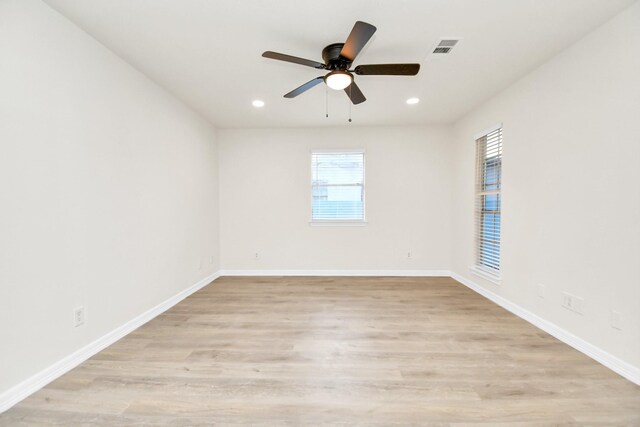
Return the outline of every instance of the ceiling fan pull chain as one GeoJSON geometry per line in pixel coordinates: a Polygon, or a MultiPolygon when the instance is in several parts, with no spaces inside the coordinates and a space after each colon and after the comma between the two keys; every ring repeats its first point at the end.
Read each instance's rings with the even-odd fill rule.
{"type": "Polygon", "coordinates": [[[329,116],[329,111],[328,94],[328,88],[325,84],[325,95],[326,113],[326,118],[330,117],[329,116]]]}
{"type": "Polygon", "coordinates": [[[352,83],[349,87],[349,117],[348,122],[351,123],[352,121],[352,100],[351,102],[352,96],[352,85],[353,87],[352,83]]]}

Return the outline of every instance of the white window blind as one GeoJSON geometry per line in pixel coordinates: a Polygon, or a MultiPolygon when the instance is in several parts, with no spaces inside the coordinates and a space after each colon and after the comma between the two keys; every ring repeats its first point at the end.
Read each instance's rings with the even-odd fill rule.
{"type": "Polygon", "coordinates": [[[330,152],[314,151],[311,156],[312,170],[312,221],[364,221],[364,152],[360,151],[340,152],[330,152]]]}
{"type": "Polygon", "coordinates": [[[500,268],[501,205],[501,177],[502,155],[502,128],[500,127],[477,139],[476,144],[476,186],[475,221],[476,267],[499,278],[500,268]]]}

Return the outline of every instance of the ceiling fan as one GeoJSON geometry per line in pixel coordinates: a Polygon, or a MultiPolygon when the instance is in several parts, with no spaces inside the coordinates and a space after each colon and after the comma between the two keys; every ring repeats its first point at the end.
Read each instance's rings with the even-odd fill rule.
{"type": "Polygon", "coordinates": [[[362,75],[389,75],[412,76],[417,74],[420,68],[420,64],[378,64],[358,65],[354,69],[350,68],[356,57],[376,31],[376,27],[365,22],[357,21],[354,26],[345,43],[334,43],[327,46],[321,51],[324,63],[266,50],[261,56],[267,58],[289,62],[329,71],[326,75],[315,78],[284,95],[285,98],[293,98],[303,93],[324,81],[328,87],[337,90],[344,90],[353,104],[359,104],[365,101],[365,97],[355,82],[353,74],[362,75]]]}

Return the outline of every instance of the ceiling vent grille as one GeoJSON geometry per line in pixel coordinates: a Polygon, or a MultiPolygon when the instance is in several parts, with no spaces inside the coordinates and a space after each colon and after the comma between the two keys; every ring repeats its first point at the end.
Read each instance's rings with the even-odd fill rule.
{"type": "Polygon", "coordinates": [[[433,53],[440,54],[446,54],[450,52],[451,50],[451,48],[447,47],[436,47],[433,52],[433,53]]]}
{"type": "Polygon", "coordinates": [[[458,38],[443,38],[439,40],[437,45],[432,52],[433,54],[440,55],[449,54],[452,50],[458,43],[462,39],[458,38]]]}

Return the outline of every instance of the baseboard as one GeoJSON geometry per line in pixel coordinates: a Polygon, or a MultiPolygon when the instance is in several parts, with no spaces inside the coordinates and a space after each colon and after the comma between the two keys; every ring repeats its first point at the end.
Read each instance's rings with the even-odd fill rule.
{"type": "Polygon", "coordinates": [[[464,277],[452,272],[451,277],[476,292],[509,311],[517,316],[539,328],[598,362],[627,379],[640,386],[640,368],[623,361],[615,356],[588,342],[576,336],[555,324],[548,321],[500,296],[464,277]]]}
{"type": "Polygon", "coordinates": [[[220,276],[396,276],[419,277],[424,276],[449,277],[452,273],[447,270],[220,270],[220,276]]]}
{"type": "Polygon", "coordinates": [[[219,271],[202,279],[193,285],[145,312],[105,335],[62,359],[52,365],[6,391],[0,395],[0,414],[27,397],[96,354],[175,305],[184,299],[207,285],[220,276],[219,271]]]}

